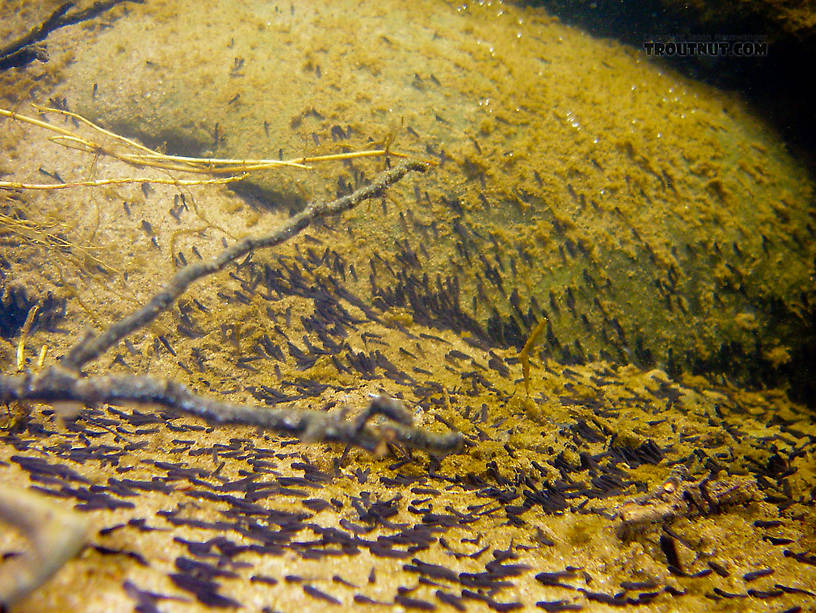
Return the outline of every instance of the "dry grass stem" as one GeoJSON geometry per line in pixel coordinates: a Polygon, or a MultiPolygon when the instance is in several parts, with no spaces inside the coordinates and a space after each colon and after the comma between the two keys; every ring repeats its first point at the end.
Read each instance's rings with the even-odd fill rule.
{"type": "Polygon", "coordinates": [[[75,125],[83,125],[112,142],[107,145],[46,121],[1,108],[0,116],[35,126],[56,133],[49,140],[65,147],[96,155],[111,157],[138,168],[154,168],[174,172],[229,176],[216,179],[192,179],[184,180],[128,177],[91,180],[69,181],[51,184],[39,184],[0,180],[0,188],[13,189],[49,190],[79,187],[96,187],[106,185],[126,183],[148,183],[171,184],[186,186],[233,182],[244,179],[249,172],[279,168],[310,169],[313,163],[372,157],[390,156],[404,158],[408,155],[385,148],[296,158],[285,160],[263,159],[203,158],[164,154],[149,148],[135,141],[108,130],[76,113],[63,109],[33,105],[42,116],[48,113],[61,115],[74,121],[75,125]]]}

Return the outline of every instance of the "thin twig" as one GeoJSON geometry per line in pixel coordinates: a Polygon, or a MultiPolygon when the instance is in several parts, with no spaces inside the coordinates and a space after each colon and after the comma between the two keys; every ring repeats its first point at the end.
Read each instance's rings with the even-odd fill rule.
{"type": "Polygon", "coordinates": [[[617,517],[619,518],[618,533],[621,538],[628,539],[654,525],[667,524],[680,517],[704,516],[717,513],[729,507],[742,506],[751,501],[762,499],[757,487],[756,478],[736,475],[714,480],[711,475],[695,481],[686,481],[681,478],[681,473],[675,473],[653,491],[623,503],[617,508],[617,517]]]}
{"type": "Polygon", "coordinates": [[[421,162],[406,161],[392,169],[382,172],[368,185],[333,201],[311,203],[301,212],[291,217],[277,230],[266,236],[245,238],[209,260],[188,265],[178,271],[165,286],[146,305],[115,323],[98,335],[88,330],[62,361],[61,366],[53,366],[37,374],[28,373],[16,376],[0,376],[0,402],[28,400],[85,404],[134,402],[158,404],[217,423],[237,423],[254,425],[294,435],[303,440],[324,440],[358,446],[373,452],[383,451],[389,441],[431,451],[448,452],[460,449],[462,437],[456,432],[440,435],[411,426],[411,415],[399,401],[382,396],[375,397],[368,408],[354,421],[316,411],[280,408],[266,408],[226,403],[194,394],[178,383],[141,376],[111,376],[83,377],[80,371],[84,365],[98,357],[128,335],[148,324],[171,307],[181,294],[195,281],[218,271],[254,250],[278,245],[299,233],[317,219],[346,211],[366,200],[383,195],[387,187],[398,181],[411,171],[425,172],[429,166],[421,162]],[[368,426],[369,419],[378,415],[388,418],[389,424],[376,430],[368,426]]]}
{"type": "Polygon", "coordinates": [[[369,407],[354,422],[323,412],[284,408],[267,408],[227,403],[194,394],[177,382],[159,380],[146,376],[112,376],[82,377],[80,371],[83,365],[99,356],[126,336],[151,322],[162,312],[168,310],[180,295],[195,281],[218,271],[253,250],[277,245],[299,233],[316,219],[348,210],[366,200],[383,194],[386,188],[412,171],[425,172],[426,164],[408,161],[378,175],[372,183],[332,202],[310,204],[301,212],[293,216],[278,230],[266,236],[245,238],[212,259],[183,267],[146,305],[115,323],[99,335],[89,332],[72,348],[59,366],[53,366],[37,374],[28,373],[16,376],[0,376],[0,402],[23,400],[76,403],[86,405],[101,403],[143,403],[158,404],[217,423],[238,423],[258,426],[293,435],[303,440],[324,440],[354,445],[373,452],[383,451],[387,442],[397,442],[407,446],[443,453],[460,449],[462,442],[460,433],[437,434],[412,426],[411,414],[399,401],[383,396],[374,397],[369,407]],[[377,415],[387,417],[388,424],[376,429],[369,427],[368,422],[377,415]]]}
{"type": "Polygon", "coordinates": [[[101,334],[94,336],[92,332],[85,335],[71,350],[61,364],[69,370],[79,371],[84,364],[98,357],[129,334],[151,322],[162,312],[169,309],[176,300],[194,281],[221,270],[228,264],[254,250],[278,245],[299,233],[318,218],[343,212],[366,200],[383,194],[385,189],[411,171],[425,172],[428,166],[420,162],[408,161],[378,175],[373,182],[345,196],[328,203],[311,203],[304,210],[288,219],[281,228],[267,236],[245,238],[207,261],[190,264],[179,270],[164,288],[155,295],[144,307],[113,324],[101,334]]]}
{"type": "Polygon", "coordinates": [[[269,408],[232,404],[194,394],[178,383],[141,376],[116,376],[82,377],[80,371],[83,365],[98,357],[129,334],[153,321],[159,314],[169,309],[179,296],[195,281],[216,272],[253,250],[280,244],[297,234],[318,218],[343,212],[366,200],[382,195],[386,188],[412,171],[424,172],[428,166],[419,162],[405,162],[378,175],[372,183],[334,201],[312,203],[274,232],[266,236],[245,238],[210,260],[185,266],[143,307],[115,323],[99,335],[89,332],[72,348],[59,366],[53,366],[39,373],[0,377],[0,401],[29,400],[48,402],[68,402],[89,405],[100,403],[143,403],[158,404],[203,418],[214,423],[236,423],[253,425],[293,435],[303,440],[333,441],[357,446],[372,452],[384,451],[387,442],[397,442],[410,447],[445,453],[459,449],[463,443],[460,433],[435,434],[411,425],[411,413],[397,400],[383,396],[376,396],[366,410],[354,422],[319,411],[281,408],[269,408]],[[377,429],[369,427],[368,422],[377,415],[385,416],[390,423],[377,429]]]}
{"type": "Polygon", "coordinates": [[[50,33],[60,28],[90,19],[120,3],[128,2],[142,3],[144,0],[106,0],[97,2],[88,8],[71,13],[67,12],[73,7],[74,2],[67,2],[62,4],[43,22],[31,30],[25,35],[0,49],[0,71],[8,68],[24,66],[35,58],[44,61],[48,58],[43,47],[36,44],[45,40],[50,33]]]}

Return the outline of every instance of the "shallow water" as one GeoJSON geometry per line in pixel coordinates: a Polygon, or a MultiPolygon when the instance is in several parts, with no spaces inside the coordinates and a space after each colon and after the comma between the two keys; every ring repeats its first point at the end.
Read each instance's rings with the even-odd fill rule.
{"type": "MultiPolygon", "coordinates": [[[[632,47],[566,26],[542,10],[494,3],[450,4],[157,2],[123,7],[48,37],[49,60],[2,72],[2,107],[35,116],[27,104],[57,101],[106,128],[168,153],[211,157],[287,159],[380,148],[430,162],[430,172],[407,177],[375,199],[194,285],[171,310],[85,368],[87,374],[147,374],[181,382],[203,395],[254,405],[355,412],[372,392],[403,398],[422,427],[463,432],[465,451],[439,458],[394,447],[383,458],[235,426],[219,427],[145,407],[93,407],[74,424],[62,424],[46,405],[13,406],[0,451],[0,484],[28,487],[79,510],[90,526],[89,547],[19,606],[21,610],[126,610],[149,602],[166,612],[242,604],[247,610],[369,606],[368,599],[404,608],[481,609],[636,606],[641,610],[767,610],[814,604],[813,410],[794,401],[807,398],[813,335],[813,179],[772,126],[738,97],[684,77],[632,47]]],[[[313,163],[311,169],[266,169],[230,186],[149,184],[150,179],[192,178],[59,146],[31,124],[3,119],[2,171],[21,184],[140,176],[136,183],[71,189],[2,191],[4,358],[12,374],[25,315],[40,300],[41,312],[25,344],[26,368],[36,369],[38,351],[47,344],[46,365],[60,359],[88,325],[100,329],[146,302],[176,270],[243,238],[268,233],[311,200],[339,197],[371,179],[386,163],[382,157],[313,163]]],[[[51,112],[47,121],[97,140],[100,134],[51,112]]],[[[19,538],[9,530],[3,551],[19,551],[19,538]]]]}

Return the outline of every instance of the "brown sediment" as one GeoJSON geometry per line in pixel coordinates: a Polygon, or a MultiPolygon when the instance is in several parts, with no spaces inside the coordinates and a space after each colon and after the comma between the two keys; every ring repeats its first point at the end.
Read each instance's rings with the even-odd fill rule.
{"type": "MultiPolygon", "coordinates": [[[[625,589],[646,610],[668,606],[707,611],[713,597],[754,590],[745,607],[763,609],[763,590],[809,589],[812,514],[808,511],[813,479],[812,417],[777,393],[749,393],[699,380],[673,382],[663,374],[601,364],[570,367],[530,364],[537,418],[518,401],[523,383],[487,367],[490,352],[472,347],[449,332],[424,333],[415,325],[408,329],[413,338],[355,311],[349,303],[320,294],[290,295],[286,306],[312,322],[324,322],[319,303],[339,305],[362,320],[345,338],[351,349],[338,352],[338,364],[352,373],[350,377],[319,355],[327,347],[315,332],[304,333],[319,359],[309,368],[284,351],[283,361],[253,350],[255,371],[233,369],[229,380],[218,381],[215,355],[205,371],[187,375],[177,362],[220,335],[215,329],[200,339],[184,340],[179,357],[160,349],[154,368],[241,394],[241,390],[275,406],[338,407],[381,385],[414,406],[421,424],[460,428],[469,442],[465,452],[439,460],[399,450],[379,459],[352,451],[343,458],[340,448],[312,446],[243,427],[211,427],[191,419],[143,409],[106,407],[90,410],[66,431],[49,411],[37,406],[3,447],[4,483],[30,481],[37,491],[87,513],[93,552],[68,563],[52,582],[30,597],[21,610],[58,610],[74,602],[77,588],[95,593],[101,602],[130,606],[148,593],[193,600],[201,607],[262,601],[279,607],[306,606],[322,592],[350,607],[353,602],[448,602],[437,590],[475,607],[487,588],[493,592],[484,604],[565,600],[586,606],[618,595],[622,584],[654,586],[625,589]],[[464,356],[457,367],[419,376],[411,367],[431,361],[442,363],[451,349],[464,356]],[[426,358],[411,359],[396,348],[408,343],[426,358]],[[333,581],[337,562],[347,559],[342,582],[333,581]],[[575,569],[555,583],[542,575],[575,569]],[[677,560],[665,559],[670,538],[677,560]],[[371,568],[377,569],[375,584],[368,583],[371,568]],[[285,577],[303,577],[303,587],[285,577]],[[376,337],[388,345],[367,345],[376,337]]],[[[773,602],[790,607],[808,594],[783,591],[773,602]]],[[[512,374],[521,376],[509,353],[496,353],[512,374]]],[[[302,328],[293,321],[285,337],[299,336],[302,328]]],[[[94,597],[78,610],[94,610],[94,597]]],[[[270,301],[283,320],[283,305],[270,301]]],[[[174,600],[157,601],[174,611],[174,600]]],[[[269,339],[286,344],[274,331],[269,339]]]]}

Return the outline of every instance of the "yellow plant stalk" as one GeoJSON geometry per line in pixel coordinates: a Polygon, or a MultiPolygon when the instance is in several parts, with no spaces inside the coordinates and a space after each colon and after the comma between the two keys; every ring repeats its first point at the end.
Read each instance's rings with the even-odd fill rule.
{"type": "Polygon", "coordinates": [[[36,118],[0,108],[0,115],[57,133],[50,140],[63,146],[89,153],[111,157],[136,167],[145,168],[149,167],[170,171],[200,174],[231,175],[216,179],[200,179],[185,180],[130,177],[74,181],[50,184],[40,184],[9,181],[0,181],[0,188],[15,189],[49,190],[128,183],[154,183],[190,186],[233,182],[245,178],[248,172],[283,167],[310,169],[312,163],[389,155],[396,157],[408,157],[387,148],[314,156],[308,156],[286,160],[260,159],[202,158],[165,154],[151,149],[135,141],[105,129],[78,114],[62,109],[32,105],[40,113],[56,113],[72,119],[120,145],[104,145],[69,130],[36,118]]]}
{"type": "Polygon", "coordinates": [[[529,352],[537,339],[546,327],[548,321],[547,318],[542,318],[535,327],[528,338],[518,356],[522,366],[522,370],[526,393],[529,398],[530,391],[530,375],[529,352]]]}

